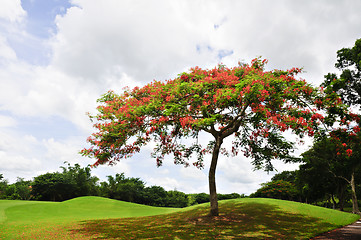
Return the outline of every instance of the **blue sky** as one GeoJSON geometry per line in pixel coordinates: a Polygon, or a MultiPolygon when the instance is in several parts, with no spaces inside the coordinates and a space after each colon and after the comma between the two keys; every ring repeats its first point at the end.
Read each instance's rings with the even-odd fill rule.
{"type": "Polygon", "coordinates": [[[8,39],[10,45],[16,53],[18,58],[35,65],[45,65],[49,63],[51,51],[51,49],[47,46],[43,44],[57,31],[55,21],[56,16],[65,14],[67,9],[72,5],[67,1],[57,0],[59,1],[35,0],[21,0],[21,6],[26,13],[26,18],[24,21],[24,30],[29,34],[27,38],[12,38],[10,35],[8,39]]]}
{"type": "MultiPolygon", "coordinates": [[[[29,179],[46,172],[59,171],[64,162],[79,163],[83,166],[94,163],[92,159],[81,157],[77,152],[87,146],[86,139],[94,130],[85,112],[95,112],[97,98],[110,89],[119,92],[126,86],[140,86],[155,79],[162,80],[173,78],[179,73],[195,66],[210,68],[220,63],[230,66],[237,65],[238,61],[247,62],[256,57],[261,56],[269,60],[268,68],[284,69],[303,66],[305,72],[300,76],[316,86],[321,83],[325,74],[335,71],[336,51],[344,47],[352,47],[356,39],[361,38],[361,2],[357,0],[335,1],[324,0],[316,1],[259,0],[253,1],[238,0],[211,1],[189,0],[160,1],[146,0],[137,1],[121,0],[1,0],[0,17],[0,173],[12,183],[18,177],[29,179]]],[[[186,192],[208,192],[207,168],[203,171],[190,167],[175,166],[170,158],[159,169],[149,155],[153,146],[148,146],[133,158],[122,161],[114,167],[102,166],[92,171],[103,180],[108,175],[123,172],[128,176],[141,178],[149,185],[160,185],[168,190],[177,189],[186,192]]],[[[235,192],[249,194],[255,191],[262,182],[268,181],[275,173],[267,174],[261,171],[253,171],[249,160],[240,155],[234,158],[221,157],[217,171],[217,186],[220,193],[235,192]]],[[[276,162],[279,171],[297,167],[276,162]]],[[[307,148],[307,144],[298,148],[297,154],[307,148]]]]}

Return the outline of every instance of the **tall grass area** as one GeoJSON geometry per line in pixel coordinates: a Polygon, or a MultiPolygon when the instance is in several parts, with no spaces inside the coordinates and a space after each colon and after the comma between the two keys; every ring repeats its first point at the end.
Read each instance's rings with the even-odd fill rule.
{"type": "Polygon", "coordinates": [[[324,208],[294,202],[270,199],[252,199],[248,198],[219,201],[220,217],[208,217],[209,204],[202,204],[182,209],[158,208],[96,197],[82,197],[60,203],[48,202],[0,201],[0,239],[233,239],[308,239],[321,233],[356,221],[360,216],[324,208]]]}

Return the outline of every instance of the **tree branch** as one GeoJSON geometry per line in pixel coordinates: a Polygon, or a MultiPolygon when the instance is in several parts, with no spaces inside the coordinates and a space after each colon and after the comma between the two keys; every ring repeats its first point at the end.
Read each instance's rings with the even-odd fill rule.
{"type": "Polygon", "coordinates": [[[221,133],[224,138],[227,137],[238,130],[242,122],[243,118],[245,115],[246,109],[247,109],[249,105],[245,105],[241,112],[224,128],[221,131],[221,133]]]}
{"type": "Polygon", "coordinates": [[[332,174],[334,174],[332,175],[336,178],[339,178],[344,180],[349,184],[351,184],[351,181],[346,178],[345,177],[336,175],[335,173],[330,170],[328,171],[332,174]]]}

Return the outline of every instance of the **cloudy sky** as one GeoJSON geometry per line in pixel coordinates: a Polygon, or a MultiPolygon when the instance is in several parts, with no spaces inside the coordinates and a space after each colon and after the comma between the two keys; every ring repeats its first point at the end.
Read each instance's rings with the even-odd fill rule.
{"type": "MultiPolygon", "coordinates": [[[[326,73],[335,71],[336,51],[344,47],[352,47],[356,39],[361,38],[361,0],[321,0],[317,1],[257,0],[213,0],[136,0],[0,0],[0,172],[12,183],[19,177],[29,179],[47,172],[59,171],[64,161],[86,165],[94,163],[92,159],[81,157],[77,152],[87,146],[86,139],[94,130],[85,112],[95,112],[97,98],[110,89],[120,93],[125,86],[141,86],[155,79],[164,80],[176,77],[180,73],[194,66],[210,68],[221,62],[231,67],[237,65],[238,61],[250,62],[253,58],[260,56],[269,60],[268,69],[285,69],[293,67],[303,67],[305,71],[301,77],[318,86],[326,73]]],[[[159,185],[168,190],[176,189],[186,192],[208,192],[207,164],[205,171],[173,165],[171,160],[165,162],[163,167],[157,168],[154,160],[150,156],[151,148],[145,148],[141,153],[112,167],[103,165],[92,172],[103,180],[108,175],[124,172],[128,177],[139,177],[149,185],[159,185]]],[[[220,193],[234,192],[248,194],[254,192],[262,182],[269,181],[274,173],[267,174],[261,171],[253,171],[249,160],[240,155],[234,158],[221,157],[217,171],[217,186],[220,193]]],[[[275,162],[279,171],[296,167],[275,162]]],[[[305,146],[301,146],[296,152],[302,152],[305,146]]]]}

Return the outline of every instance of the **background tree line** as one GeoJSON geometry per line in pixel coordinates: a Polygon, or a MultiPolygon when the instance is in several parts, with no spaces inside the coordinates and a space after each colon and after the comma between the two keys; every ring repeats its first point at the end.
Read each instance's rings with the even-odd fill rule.
{"type": "MultiPolygon", "coordinates": [[[[270,198],[295,201],[336,209],[351,211],[352,205],[352,192],[351,188],[346,181],[336,177],[325,169],[323,165],[318,165],[312,166],[306,163],[307,164],[302,164],[298,170],[290,171],[284,171],[276,175],[268,182],[261,184],[261,187],[255,192],[248,197],[255,197],[270,198]]],[[[355,177],[356,187],[356,195],[361,197],[361,174],[357,173],[355,177]]],[[[358,199],[358,205],[360,205],[361,201],[358,199]]]]}
{"type": "MultiPolygon", "coordinates": [[[[166,191],[162,186],[146,186],[145,182],[139,178],[127,177],[122,173],[111,176],[107,176],[107,181],[100,182],[96,176],[91,176],[91,167],[82,167],[78,164],[72,166],[68,163],[66,167],[61,167],[62,171],[58,172],[47,173],[37,176],[32,180],[25,180],[22,178],[18,178],[15,183],[10,184],[4,179],[2,174],[0,174],[0,199],[23,200],[56,201],[62,201],[82,196],[98,196],[147,205],[163,207],[184,207],[202,203],[209,202],[209,195],[205,193],[187,194],[176,190],[166,191]]],[[[220,194],[220,199],[231,199],[245,196],[236,193],[230,194],[220,194]]]]}

